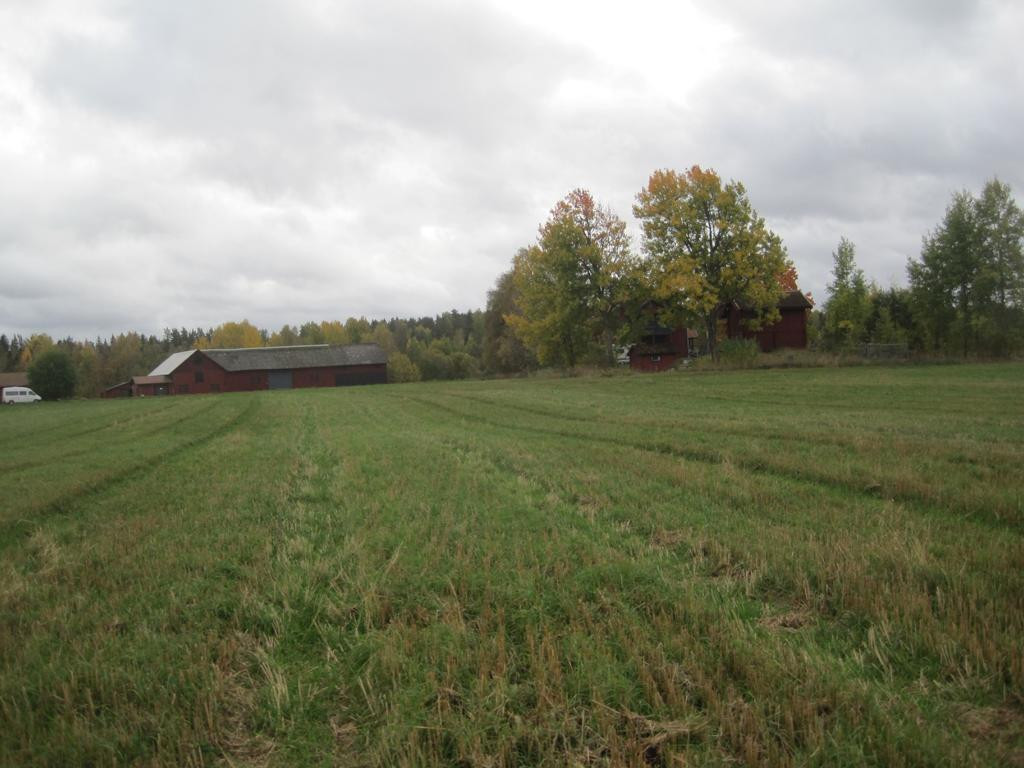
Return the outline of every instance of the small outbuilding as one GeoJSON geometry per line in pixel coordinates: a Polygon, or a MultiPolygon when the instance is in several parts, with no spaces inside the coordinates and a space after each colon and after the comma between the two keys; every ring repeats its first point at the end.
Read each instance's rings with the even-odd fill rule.
{"type": "Polygon", "coordinates": [[[650,302],[641,309],[645,319],[638,342],[630,347],[628,353],[630,369],[648,372],[657,372],[671,369],[678,361],[686,358],[695,352],[694,345],[697,335],[696,331],[682,326],[674,328],[663,325],[658,321],[657,314],[659,308],[657,304],[650,302]]]}
{"type": "Polygon", "coordinates": [[[134,376],[127,381],[116,384],[102,391],[100,397],[109,398],[115,398],[133,396],[156,396],[169,394],[170,378],[165,376],[134,376]]]}

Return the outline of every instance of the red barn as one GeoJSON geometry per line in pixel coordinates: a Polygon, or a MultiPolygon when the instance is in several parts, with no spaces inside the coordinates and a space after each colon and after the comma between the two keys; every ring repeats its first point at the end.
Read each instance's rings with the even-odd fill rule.
{"type": "Polygon", "coordinates": [[[781,317],[776,323],[755,331],[746,327],[745,322],[754,318],[755,313],[751,310],[734,303],[723,311],[722,317],[726,325],[726,334],[728,338],[755,338],[762,352],[768,352],[781,348],[807,348],[807,326],[808,314],[813,305],[806,295],[797,289],[785,294],[777,306],[781,317]]]}
{"type": "Polygon", "coordinates": [[[193,350],[172,354],[146,377],[139,377],[138,394],[156,394],[165,386],[167,394],[190,394],[315,387],[328,387],[385,383],[387,379],[387,353],[375,343],[337,346],[323,344],[305,346],[193,350]],[[154,388],[144,392],[142,386],[154,388]]]}
{"type": "MultiPolygon", "coordinates": [[[[785,294],[778,304],[780,320],[757,331],[747,329],[745,322],[755,317],[754,311],[734,303],[724,309],[720,318],[719,339],[754,338],[762,351],[768,352],[781,348],[806,348],[808,314],[813,305],[808,297],[797,289],[785,294]]],[[[671,369],[677,361],[696,352],[697,331],[680,326],[674,329],[660,325],[656,316],[658,305],[649,301],[642,309],[651,319],[643,329],[639,342],[629,349],[630,368],[642,371],[661,371],[671,369]]]]}

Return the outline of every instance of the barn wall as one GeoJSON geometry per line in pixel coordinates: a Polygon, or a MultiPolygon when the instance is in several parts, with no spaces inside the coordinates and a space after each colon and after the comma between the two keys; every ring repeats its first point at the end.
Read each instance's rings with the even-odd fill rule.
{"type": "Polygon", "coordinates": [[[124,384],[106,389],[101,392],[101,398],[118,398],[131,396],[132,392],[130,383],[124,383],[124,384]]]}
{"type": "Polygon", "coordinates": [[[729,338],[739,338],[756,339],[762,352],[768,352],[781,348],[807,348],[807,309],[780,309],[780,321],[757,331],[753,331],[745,327],[742,322],[752,318],[753,314],[743,313],[734,307],[729,312],[727,322],[729,338]]]}
{"type": "Polygon", "coordinates": [[[203,394],[212,392],[233,391],[225,388],[226,371],[207,357],[197,352],[188,358],[171,373],[171,394],[203,394]]]}
{"type": "Polygon", "coordinates": [[[134,396],[142,396],[146,397],[151,396],[158,396],[161,394],[160,390],[161,386],[165,388],[163,394],[169,394],[169,385],[163,384],[157,384],[133,384],[133,392],[134,396]]]}
{"type": "Polygon", "coordinates": [[[763,351],[770,351],[781,348],[805,348],[807,344],[807,335],[806,330],[807,312],[803,309],[794,310],[788,309],[781,309],[781,318],[778,322],[758,332],[758,341],[763,351]]]}
{"type": "MultiPolygon", "coordinates": [[[[196,354],[186,360],[171,376],[173,394],[197,394],[262,390],[268,389],[269,378],[268,371],[226,371],[204,355],[196,354]],[[201,375],[202,381],[197,381],[197,372],[201,375]]],[[[387,366],[383,363],[375,365],[343,366],[292,369],[292,388],[328,387],[352,385],[387,383],[387,366]]]]}
{"type": "Polygon", "coordinates": [[[652,360],[652,355],[648,354],[639,354],[630,352],[630,368],[634,370],[645,372],[658,372],[670,370],[681,356],[673,354],[660,354],[660,360],[656,361],[652,360]]]}

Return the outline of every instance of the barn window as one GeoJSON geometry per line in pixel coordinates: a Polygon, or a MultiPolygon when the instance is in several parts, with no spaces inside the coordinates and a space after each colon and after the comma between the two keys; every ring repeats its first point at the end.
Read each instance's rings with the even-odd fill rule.
{"type": "Polygon", "coordinates": [[[200,383],[204,382],[204,372],[201,370],[196,370],[194,375],[196,383],[200,383]]]}
{"type": "Polygon", "coordinates": [[[651,361],[654,362],[660,362],[661,360],[661,355],[651,355],[651,361]]]}

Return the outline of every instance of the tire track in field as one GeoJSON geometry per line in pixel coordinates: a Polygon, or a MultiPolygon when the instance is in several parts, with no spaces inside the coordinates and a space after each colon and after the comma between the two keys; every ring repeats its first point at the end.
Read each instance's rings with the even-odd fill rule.
{"type": "MultiPolygon", "coordinates": [[[[809,444],[838,447],[857,451],[861,450],[855,441],[834,436],[818,434],[812,436],[805,433],[796,435],[773,431],[761,431],[731,427],[712,426],[707,419],[698,426],[716,434],[779,441],[796,444],[809,444]]],[[[483,396],[460,393],[457,399],[473,401],[488,406],[523,412],[547,418],[552,418],[581,423],[594,423],[595,418],[561,413],[537,406],[530,406],[487,398],[483,396]]],[[[963,451],[963,445],[948,439],[909,441],[899,437],[891,440],[891,449],[900,452],[920,452],[927,449],[922,443],[930,447],[940,441],[948,450],[963,451]]],[[[602,423],[629,428],[663,428],[667,426],[684,430],[693,428],[686,423],[649,420],[625,421],[600,415],[602,423]]],[[[985,459],[1003,468],[1018,469],[1020,462],[1019,457],[1015,455],[989,456],[985,459]]],[[[888,435],[880,430],[866,430],[861,439],[867,441],[888,435]]],[[[957,464],[957,457],[944,454],[932,454],[935,459],[957,464]]]]}
{"type": "MultiPolygon", "coordinates": [[[[48,456],[47,458],[4,465],[0,466],[0,477],[13,471],[49,464],[90,453],[95,451],[96,447],[86,447],[61,454],[48,456]]],[[[182,417],[147,430],[131,435],[132,439],[154,435],[204,414],[216,407],[216,403],[212,403],[199,410],[188,413],[182,417]]],[[[70,437],[101,431],[116,426],[122,426],[133,421],[137,421],[144,418],[140,416],[129,420],[116,422],[74,434],[70,437]]],[[[149,415],[161,414],[171,408],[166,407],[149,415]]]]}
{"type": "Polygon", "coordinates": [[[721,466],[727,462],[747,472],[830,489],[843,491],[874,500],[888,498],[902,502],[927,512],[944,511],[959,511],[974,521],[991,527],[1019,532],[1024,531],[1024,523],[1010,516],[1015,510],[1005,510],[1007,517],[993,517],[993,512],[1000,513],[990,505],[952,507],[938,500],[928,498],[917,492],[878,488],[868,488],[861,484],[825,477],[813,472],[782,468],[767,462],[728,456],[709,450],[690,448],[663,442],[644,443],[610,436],[588,434],[510,423],[473,414],[421,397],[403,395],[402,398],[468,420],[503,429],[627,448],[653,454],[668,455],[713,466],[721,466]]]}
{"type": "MultiPolygon", "coordinates": [[[[75,432],[71,432],[60,436],[64,438],[72,438],[118,426],[161,413],[173,407],[175,403],[170,403],[160,408],[117,421],[107,422],[75,432]]],[[[89,415],[71,422],[60,422],[49,426],[36,429],[31,428],[11,434],[15,438],[27,435],[35,436],[44,434],[70,426],[91,422],[96,414],[89,415]]]]}
{"type": "MultiPolygon", "coordinates": [[[[544,492],[558,496],[564,510],[560,512],[576,531],[583,533],[589,545],[600,551],[610,563],[618,558],[631,562],[658,562],[658,577],[672,584],[688,583],[690,594],[711,593],[733,606],[742,606],[750,617],[742,620],[767,643],[786,644],[785,636],[771,630],[769,622],[775,617],[786,615],[800,608],[801,589],[795,585],[784,591],[759,590],[755,595],[745,594],[730,573],[735,569],[743,569],[747,552],[730,544],[723,545],[731,560],[726,564],[715,564],[713,556],[709,556],[699,534],[685,540],[685,552],[671,546],[654,545],[649,534],[629,529],[610,537],[611,528],[586,517],[573,515],[574,500],[567,497],[565,486],[557,482],[557,476],[509,461],[500,447],[501,434],[491,435],[491,444],[475,442],[457,434],[457,425],[448,423],[452,435],[440,444],[429,436],[412,430],[411,438],[428,450],[454,448],[475,456],[506,478],[526,477],[544,492]]],[[[814,639],[810,632],[826,624],[832,636],[841,639],[843,645],[853,648],[865,642],[867,630],[859,630],[850,623],[844,623],[816,603],[809,610],[808,632],[803,638],[818,651],[815,664],[807,656],[801,668],[810,672],[821,658],[827,658],[829,666],[839,670],[848,658],[847,652],[814,639]]],[[[718,605],[698,596],[700,608],[691,606],[688,620],[691,626],[721,622],[723,616],[734,614],[711,606],[718,605]]],[[[397,409],[386,409],[382,415],[389,421],[389,430],[397,425],[399,434],[409,430],[397,409]]],[[[862,689],[837,676],[836,687],[853,696],[867,696],[862,689]]],[[[629,607],[636,611],[636,621],[645,621],[643,605],[628,600],[629,607]]],[[[918,672],[905,676],[908,683],[918,680],[918,672]]],[[[635,464],[628,468],[636,472],[635,464]]]]}
{"type": "Polygon", "coordinates": [[[228,433],[248,419],[256,409],[258,401],[254,399],[246,407],[212,430],[185,441],[161,453],[147,457],[143,460],[79,486],[38,507],[25,511],[25,516],[15,520],[0,522],[0,550],[28,535],[43,521],[54,516],[70,514],[88,500],[120,485],[143,478],[160,468],[168,461],[188,450],[201,447],[228,433]]]}

